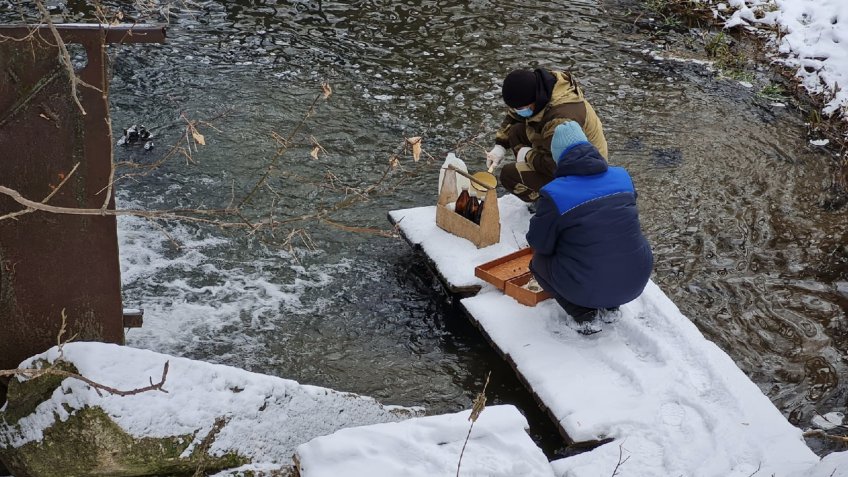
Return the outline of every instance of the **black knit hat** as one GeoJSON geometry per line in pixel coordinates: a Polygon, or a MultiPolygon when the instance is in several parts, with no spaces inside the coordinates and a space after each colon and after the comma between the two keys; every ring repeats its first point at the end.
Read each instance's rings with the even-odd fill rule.
{"type": "Polygon", "coordinates": [[[505,103],[512,108],[516,108],[528,105],[536,102],[537,81],[535,72],[528,70],[514,70],[508,74],[504,80],[502,88],[502,96],[505,103]]]}

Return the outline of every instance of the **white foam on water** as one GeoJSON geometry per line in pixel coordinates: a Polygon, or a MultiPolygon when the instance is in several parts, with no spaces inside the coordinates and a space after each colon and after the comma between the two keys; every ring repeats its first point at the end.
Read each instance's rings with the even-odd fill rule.
{"type": "Polygon", "coordinates": [[[141,308],[145,311],[143,328],[127,330],[127,345],[178,355],[190,355],[207,343],[229,344],[233,351],[233,356],[217,356],[223,360],[239,362],[251,354],[249,349],[261,346],[257,338],[260,332],[274,329],[292,315],[319,313],[329,305],[327,300],[302,298],[309,289],[324,288],[334,281],[333,275],[350,269],[349,260],[334,264],[304,267],[288,251],[260,249],[247,261],[227,258],[227,249],[235,245],[212,229],[202,229],[189,225],[170,223],[165,225],[168,235],[145,218],[125,216],[118,219],[118,234],[124,303],[125,307],[141,308]],[[175,248],[171,238],[180,245],[175,248]]]}

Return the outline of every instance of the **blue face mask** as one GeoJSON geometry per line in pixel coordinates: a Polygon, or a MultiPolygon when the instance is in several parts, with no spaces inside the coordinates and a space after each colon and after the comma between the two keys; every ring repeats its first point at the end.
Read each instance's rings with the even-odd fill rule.
{"type": "Polygon", "coordinates": [[[514,110],[515,113],[520,116],[524,118],[528,118],[532,116],[533,115],[533,111],[532,107],[525,107],[525,108],[514,110]]]}

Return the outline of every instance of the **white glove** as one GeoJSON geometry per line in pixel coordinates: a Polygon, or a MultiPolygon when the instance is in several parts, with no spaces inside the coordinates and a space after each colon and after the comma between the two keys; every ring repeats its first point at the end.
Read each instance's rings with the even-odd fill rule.
{"type": "Polygon", "coordinates": [[[502,160],[504,159],[506,150],[503,146],[499,145],[495,145],[491,150],[487,152],[486,157],[486,164],[489,169],[493,168],[499,165],[502,160]]]}
{"type": "Polygon", "coordinates": [[[521,148],[518,152],[516,156],[516,162],[518,163],[522,163],[526,162],[526,156],[528,152],[532,150],[532,148],[530,147],[526,147],[526,146],[521,148]]]}

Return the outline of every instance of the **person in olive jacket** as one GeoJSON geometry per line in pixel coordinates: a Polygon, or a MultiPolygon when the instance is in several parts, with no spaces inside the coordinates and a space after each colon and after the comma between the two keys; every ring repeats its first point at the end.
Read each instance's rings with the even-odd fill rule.
{"type": "MultiPolygon", "coordinates": [[[[552,141],[552,151],[557,160],[555,179],[541,188],[536,213],[531,219],[527,239],[533,253],[530,268],[541,287],[552,294],[569,315],[579,324],[590,322],[596,318],[599,310],[612,310],[638,297],[644,290],[653,268],[653,257],[650,245],[642,233],[636,202],[637,194],[630,176],[624,168],[609,166],[595,146],[590,143],[580,126],[575,121],[556,126],[552,141]]],[[[601,329],[587,329],[592,333],[601,329]]]]}
{"type": "Polygon", "coordinates": [[[551,141],[554,129],[565,122],[576,121],[603,157],[607,158],[607,145],[601,122],[572,75],[566,72],[555,72],[544,69],[527,70],[519,69],[509,73],[503,81],[502,96],[505,103],[510,108],[495,136],[495,145],[487,154],[487,168],[496,167],[504,158],[507,148],[513,153],[516,160],[504,165],[500,174],[500,180],[504,187],[525,202],[535,202],[538,198],[538,191],[554,177],[556,162],[551,153],[551,141]]]}

